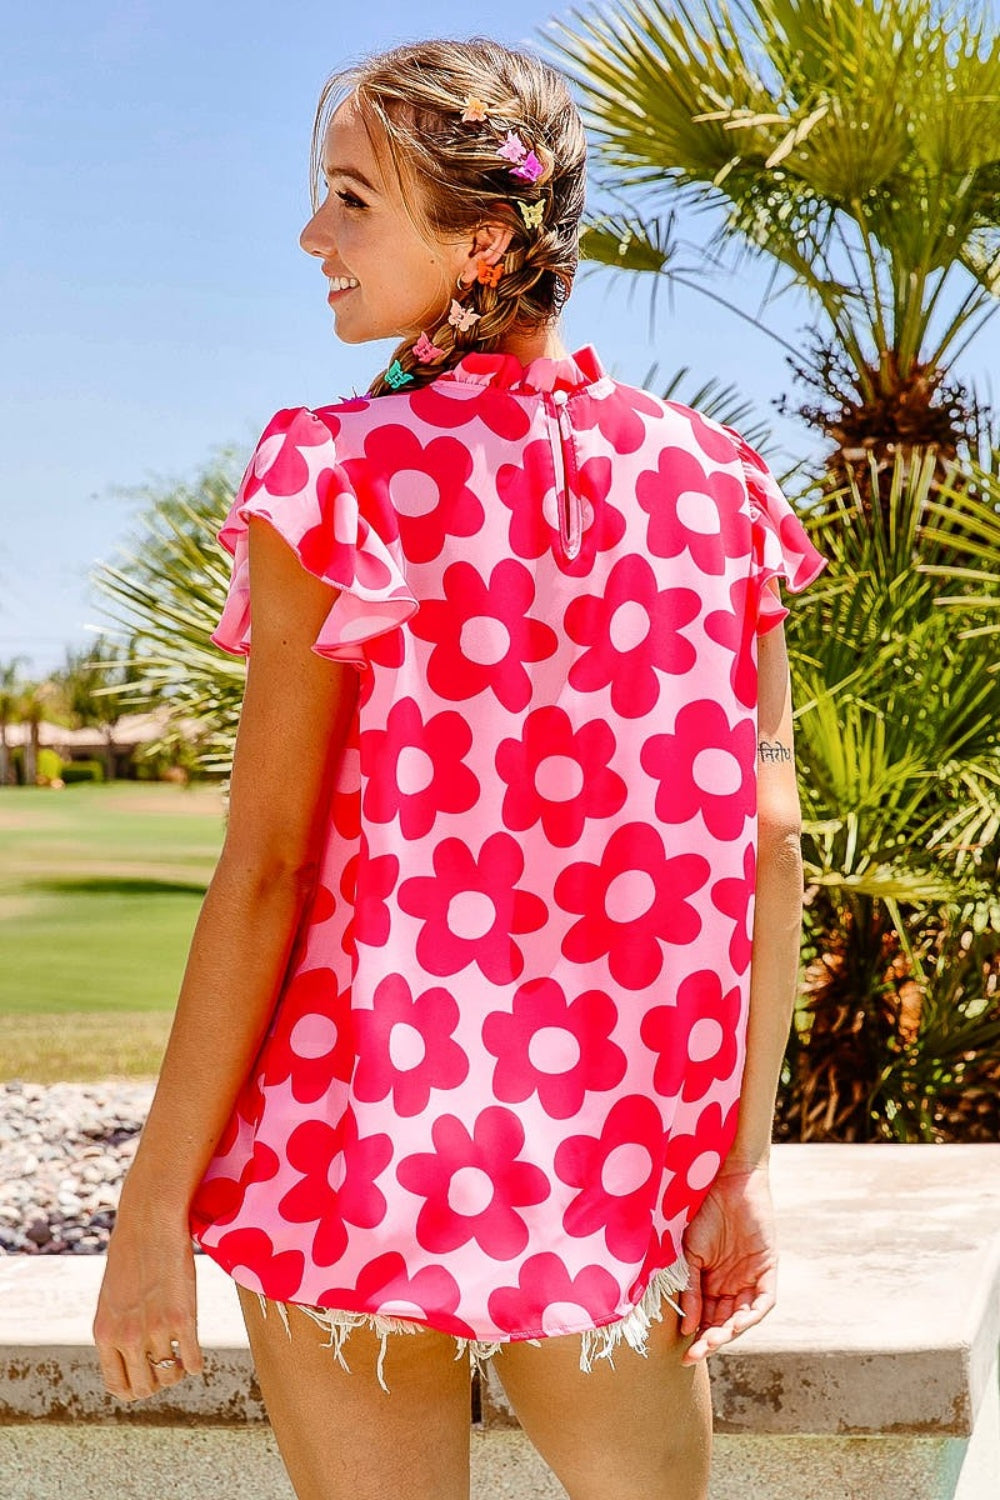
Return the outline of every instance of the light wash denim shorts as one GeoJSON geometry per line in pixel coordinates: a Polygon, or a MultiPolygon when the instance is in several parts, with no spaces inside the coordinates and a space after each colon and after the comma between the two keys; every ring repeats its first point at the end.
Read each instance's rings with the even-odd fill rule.
{"type": "MultiPolygon", "coordinates": [[[[607,1358],[614,1369],[613,1351],[623,1341],[646,1358],[648,1333],[653,1321],[663,1321],[662,1302],[667,1302],[680,1317],[684,1314],[672,1295],[681,1293],[688,1285],[689,1271],[683,1254],[675,1263],[654,1273],[640,1302],[626,1315],[604,1325],[561,1337],[579,1336],[581,1340],[580,1370],[590,1372],[594,1359],[607,1358]]],[[[383,1375],[388,1337],[398,1334],[411,1335],[429,1331],[425,1325],[406,1319],[303,1304],[274,1301],[257,1291],[262,1314],[266,1318],[271,1307],[277,1311],[287,1333],[291,1337],[288,1308],[294,1306],[329,1334],[328,1344],[342,1368],[351,1373],[344,1355],[344,1347],[353,1329],[359,1326],[369,1326],[380,1338],[376,1377],[386,1394],[390,1392],[383,1375]]],[[[468,1356],[471,1371],[477,1371],[484,1379],[489,1362],[510,1340],[489,1341],[453,1336],[456,1347],[456,1360],[468,1356]]],[[[543,1340],[532,1338],[524,1341],[538,1346],[543,1340]]]]}

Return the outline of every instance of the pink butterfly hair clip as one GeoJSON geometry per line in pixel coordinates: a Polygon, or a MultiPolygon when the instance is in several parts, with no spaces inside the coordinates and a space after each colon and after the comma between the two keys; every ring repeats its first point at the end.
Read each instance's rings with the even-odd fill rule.
{"type": "Polygon", "coordinates": [[[530,183],[535,183],[544,171],[544,167],[533,151],[529,151],[520,163],[510,168],[511,175],[530,183]]]}
{"type": "Polygon", "coordinates": [[[521,163],[529,152],[527,148],[516,133],[508,131],[497,153],[501,158],[513,163],[521,163]]]}
{"type": "Polygon", "coordinates": [[[444,356],[445,351],[432,342],[426,333],[422,331],[419,338],[413,345],[413,354],[420,364],[429,364],[444,356]]]}

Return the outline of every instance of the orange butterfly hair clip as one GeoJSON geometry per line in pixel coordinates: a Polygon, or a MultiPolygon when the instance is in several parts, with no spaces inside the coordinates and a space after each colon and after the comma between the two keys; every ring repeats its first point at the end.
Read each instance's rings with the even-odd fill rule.
{"type": "Polygon", "coordinates": [[[495,288],[504,273],[504,269],[501,264],[491,265],[488,261],[481,259],[477,261],[477,275],[476,280],[480,283],[495,288]]]}

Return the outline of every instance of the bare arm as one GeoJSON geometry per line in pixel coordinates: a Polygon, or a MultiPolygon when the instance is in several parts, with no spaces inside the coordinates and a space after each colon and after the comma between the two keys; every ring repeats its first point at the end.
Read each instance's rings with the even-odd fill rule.
{"type": "Polygon", "coordinates": [[[314,871],[330,785],[357,693],[356,669],[321,658],[309,649],[337,592],[305,571],[283,539],[265,519],[250,518],[250,571],[253,606],[252,648],[231,776],[229,818],[224,846],[199,915],[153,1102],[122,1193],[120,1213],[138,1210],[144,1221],[154,1217],[186,1232],[187,1210],[266,1031],[314,871]]]}
{"type": "Polygon", "coordinates": [[[780,623],[759,638],[758,811],[758,863],[752,946],[747,1050],[736,1137],[724,1164],[724,1171],[741,1171],[768,1163],[778,1082],[793,1013],[799,965],[803,878],[800,841],[801,819],[793,751],[791,691],[783,628],[780,623]]]}

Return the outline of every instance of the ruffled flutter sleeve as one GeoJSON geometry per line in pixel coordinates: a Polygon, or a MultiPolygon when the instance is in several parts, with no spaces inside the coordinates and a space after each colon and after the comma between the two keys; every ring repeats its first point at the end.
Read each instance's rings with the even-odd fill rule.
{"type": "Polygon", "coordinates": [[[775,588],[767,586],[771,579],[778,579],[792,594],[802,592],[827,565],[828,561],[813,544],[804,526],[761,456],[734,429],[727,429],[736,442],[748,489],[751,522],[752,552],[751,577],[756,605],[756,633],[762,636],[790,614],[775,588]]]}
{"type": "MultiPolygon", "coordinates": [[[[305,407],[279,411],[265,427],[217,538],[233,558],[228,594],[218,625],[209,637],[214,644],[235,655],[249,655],[251,647],[251,609],[248,536],[249,516],[263,516],[282,535],[306,570],[338,590],[311,650],[321,656],[363,667],[367,664],[363,646],[370,639],[399,627],[419,606],[407,584],[404,558],[394,526],[391,535],[381,535],[374,516],[364,514],[363,504],[338,457],[333,434],[320,417],[305,407]]],[[[383,518],[382,531],[389,532],[392,523],[383,518]]]]}

